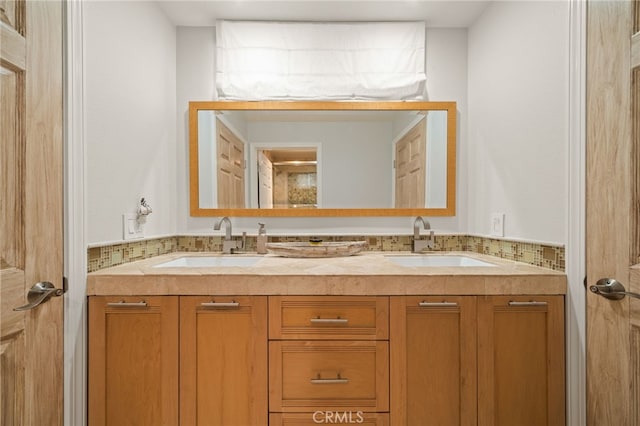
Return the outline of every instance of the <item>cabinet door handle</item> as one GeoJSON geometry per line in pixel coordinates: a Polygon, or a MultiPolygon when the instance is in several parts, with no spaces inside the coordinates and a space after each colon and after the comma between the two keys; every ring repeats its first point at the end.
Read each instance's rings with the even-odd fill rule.
{"type": "Polygon", "coordinates": [[[200,304],[202,307],[217,308],[230,308],[239,307],[241,303],[233,301],[229,302],[217,302],[213,301],[211,302],[204,302],[200,304]]]}
{"type": "Polygon", "coordinates": [[[125,302],[123,299],[122,301],[116,302],[111,302],[107,303],[108,308],[109,307],[125,307],[123,308],[132,307],[147,307],[147,302],[143,300],[139,302],[125,302]]]}
{"type": "Polygon", "coordinates": [[[509,301],[508,304],[510,306],[546,306],[548,303],[544,301],[509,301]]]}
{"type": "Polygon", "coordinates": [[[313,379],[310,380],[312,384],[346,384],[350,381],[346,378],[342,378],[339,373],[336,378],[327,378],[325,379],[321,378],[319,374],[318,374],[317,378],[313,379]]]}
{"type": "Polygon", "coordinates": [[[449,302],[445,301],[441,302],[429,302],[423,301],[418,303],[418,306],[423,307],[449,307],[458,306],[458,302],[449,302]]]}
{"type": "Polygon", "coordinates": [[[318,317],[316,318],[311,318],[310,321],[312,323],[320,323],[339,324],[344,324],[348,323],[348,319],[344,318],[322,318],[318,317]]]}

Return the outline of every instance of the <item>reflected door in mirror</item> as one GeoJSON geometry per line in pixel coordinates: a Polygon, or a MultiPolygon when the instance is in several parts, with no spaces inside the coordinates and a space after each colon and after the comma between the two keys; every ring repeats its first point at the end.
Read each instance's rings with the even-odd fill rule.
{"type": "Polygon", "coordinates": [[[245,208],[245,192],[244,143],[219,120],[217,120],[217,156],[218,190],[218,208],[245,208]]]}
{"type": "Polygon", "coordinates": [[[258,180],[259,208],[273,208],[273,167],[272,163],[263,150],[258,151],[258,180]]]}
{"type": "Polygon", "coordinates": [[[396,144],[396,181],[395,208],[410,208],[423,207],[425,203],[426,133],[426,119],[423,119],[401,138],[396,144]]]}

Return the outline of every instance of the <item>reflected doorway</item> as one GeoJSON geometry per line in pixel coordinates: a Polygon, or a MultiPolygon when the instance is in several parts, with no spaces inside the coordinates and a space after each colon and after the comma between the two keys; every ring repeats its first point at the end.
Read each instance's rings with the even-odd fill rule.
{"type": "Polygon", "coordinates": [[[284,208],[288,209],[309,208],[319,208],[318,152],[316,147],[288,147],[286,148],[265,148],[257,149],[257,159],[258,171],[257,176],[258,208],[284,208]]]}

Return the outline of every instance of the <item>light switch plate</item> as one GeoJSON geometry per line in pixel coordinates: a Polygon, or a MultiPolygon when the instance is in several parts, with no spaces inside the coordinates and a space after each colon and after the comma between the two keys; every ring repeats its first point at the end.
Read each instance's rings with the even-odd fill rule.
{"type": "Polygon", "coordinates": [[[505,213],[493,213],[491,216],[491,224],[490,231],[492,236],[504,237],[504,223],[505,213]]]}
{"type": "Polygon", "coordinates": [[[144,237],[143,230],[142,226],[138,223],[138,217],[136,213],[126,213],[122,215],[123,219],[123,239],[126,240],[136,239],[140,239],[144,237]]]}

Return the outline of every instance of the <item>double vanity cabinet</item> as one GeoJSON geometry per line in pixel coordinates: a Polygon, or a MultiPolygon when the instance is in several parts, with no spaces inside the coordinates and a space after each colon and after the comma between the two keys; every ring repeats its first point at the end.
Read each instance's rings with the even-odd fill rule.
{"type": "Polygon", "coordinates": [[[404,276],[393,266],[378,266],[366,274],[345,273],[353,262],[381,262],[375,259],[334,260],[334,274],[328,273],[333,263],[304,264],[285,259],[291,272],[281,272],[268,264],[251,272],[244,269],[157,272],[146,266],[114,268],[89,275],[89,425],[226,425],[231,426],[345,424],[412,426],[445,425],[564,425],[564,275],[551,271],[501,262],[491,273],[468,269],[461,277],[448,269],[427,273],[411,270],[404,276]],[[447,282],[454,293],[439,290],[447,282]]]}

